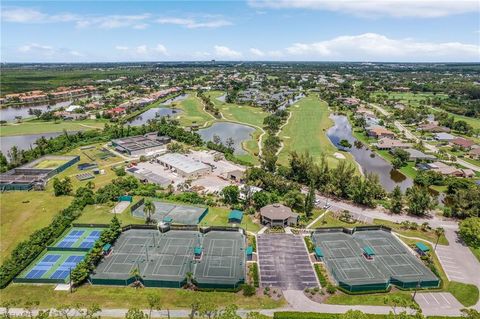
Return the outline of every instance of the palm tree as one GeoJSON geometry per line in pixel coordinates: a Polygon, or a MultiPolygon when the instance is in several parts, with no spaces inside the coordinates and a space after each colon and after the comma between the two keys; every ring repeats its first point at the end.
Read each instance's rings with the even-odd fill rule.
{"type": "Polygon", "coordinates": [[[141,274],[138,266],[137,266],[131,270],[130,275],[134,277],[135,279],[134,285],[137,289],[139,285],[140,287],[140,283],[139,279],[141,274]]]}
{"type": "Polygon", "coordinates": [[[155,206],[151,200],[147,199],[144,204],[144,212],[146,216],[146,223],[150,223],[152,220],[152,216],[155,212],[155,206]]]}
{"type": "Polygon", "coordinates": [[[435,234],[437,235],[437,239],[435,245],[434,250],[435,252],[440,238],[445,232],[444,228],[440,227],[439,227],[435,229],[435,234]]]}

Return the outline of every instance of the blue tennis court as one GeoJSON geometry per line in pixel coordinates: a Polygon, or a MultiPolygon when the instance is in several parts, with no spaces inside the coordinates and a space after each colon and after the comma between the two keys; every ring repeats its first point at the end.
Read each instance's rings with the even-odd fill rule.
{"type": "Polygon", "coordinates": [[[51,255],[49,254],[44,257],[41,261],[37,263],[33,269],[24,277],[30,279],[40,278],[47,272],[51,269],[54,264],[60,259],[61,255],[51,255]]]}
{"type": "Polygon", "coordinates": [[[78,263],[85,257],[83,256],[79,256],[73,255],[75,256],[69,256],[57,269],[50,277],[50,279],[65,279],[69,276],[70,270],[75,268],[78,263]]]}
{"type": "Polygon", "coordinates": [[[101,231],[100,231],[94,230],[96,231],[93,231],[84,239],[83,240],[79,246],[81,248],[87,248],[89,249],[93,247],[95,243],[98,239],[100,237],[101,231]]]}
{"type": "Polygon", "coordinates": [[[57,244],[58,247],[67,248],[69,248],[73,246],[80,238],[84,233],[86,231],[80,230],[71,230],[64,238],[61,242],[57,244]]]}
{"type": "Polygon", "coordinates": [[[73,249],[74,250],[88,250],[92,248],[97,240],[100,238],[102,232],[101,228],[74,227],[55,244],[54,243],[53,247],[60,248],[67,250],[73,249]]]}

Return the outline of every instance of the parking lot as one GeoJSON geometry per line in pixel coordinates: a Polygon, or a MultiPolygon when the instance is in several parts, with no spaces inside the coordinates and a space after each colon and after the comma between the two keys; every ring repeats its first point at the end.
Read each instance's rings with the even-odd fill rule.
{"type": "Polygon", "coordinates": [[[257,246],[259,259],[260,283],[261,287],[279,287],[283,289],[296,290],[302,290],[309,287],[314,287],[319,285],[302,237],[289,234],[260,234],[257,239],[257,246]]]}
{"type": "Polygon", "coordinates": [[[441,309],[445,311],[448,310],[454,310],[464,308],[455,298],[452,294],[448,293],[443,293],[437,292],[439,293],[417,293],[415,300],[418,304],[424,311],[429,309],[436,310],[441,309]]]}

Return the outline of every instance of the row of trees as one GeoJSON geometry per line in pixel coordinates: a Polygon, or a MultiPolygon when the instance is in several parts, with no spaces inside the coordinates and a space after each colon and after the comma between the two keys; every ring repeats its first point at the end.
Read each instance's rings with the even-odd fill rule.
{"type": "Polygon", "coordinates": [[[210,97],[206,96],[203,92],[204,91],[199,90],[198,92],[197,90],[197,96],[201,99],[206,110],[211,113],[217,118],[220,118],[221,116],[220,112],[219,110],[211,100],[210,97]]]}
{"type": "Polygon", "coordinates": [[[276,163],[278,158],[277,153],[281,145],[281,141],[277,134],[280,129],[281,125],[285,122],[288,117],[288,111],[284,110],[279,110],[274,113],[266,117],[265,118],[263,123],[265,129],[267,133],[265,138],[263,142],[262,157],[262,167],[270,172],[275,172],[276,168],[276,163]]]}
{"type": "Polygon", "coordinates": [[[94,247],[90,250],[82,261],[72,270],[71,275],[71,281],[73,285],[77,286],[81,284],[86,281],[91,272],[93,271],[103,257],[103,247],[105,244],[109,244],[113,245],[116,240],[122,231],[120,222],[116,216],[114,216],[111,221],[108,229],[104,230],[101,235],[99,239],[95,242],[94,247]]]}

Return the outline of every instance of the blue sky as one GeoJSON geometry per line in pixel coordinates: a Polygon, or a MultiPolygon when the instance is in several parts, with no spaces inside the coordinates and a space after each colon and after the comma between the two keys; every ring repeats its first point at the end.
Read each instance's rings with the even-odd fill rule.
{"type": "Polygon", "coordinates": [[[140,61],[219,60],[351,61],[463,61],[480,62],[480,4],[474,0],[247,0],[243,1],[33,1],[3,1],[1,25],[1,62],[65,62],[140,61]]]}

